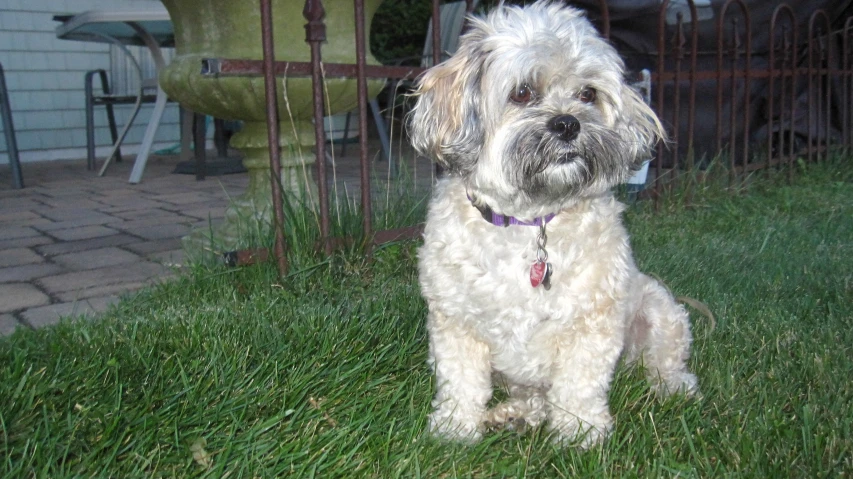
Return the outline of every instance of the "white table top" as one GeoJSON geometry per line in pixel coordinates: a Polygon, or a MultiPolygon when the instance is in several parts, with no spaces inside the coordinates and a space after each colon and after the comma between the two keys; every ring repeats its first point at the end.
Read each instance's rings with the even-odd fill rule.
{"type": "Polygon", "coordinates": [[[149,7],[118,10],[94,10],[72,15],[54,15],[54,20],[62,22],[56,29],[56,36],[61,39],[72,40],[102,42],[109,41],[98,34],[104,34],[114,38],[126,44],[144,46],[145,42],[128,23],[136,23],[145,29],[157,42],[161,46],[167,47],[174,46],[174,29],[167,10],[161,5],[154,4],[149,7]]]}

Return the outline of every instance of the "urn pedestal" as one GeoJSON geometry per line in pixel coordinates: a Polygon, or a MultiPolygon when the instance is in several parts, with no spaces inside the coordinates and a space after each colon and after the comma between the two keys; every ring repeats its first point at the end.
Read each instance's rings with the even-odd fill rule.
{"type": "MultiPolygon", "coordinates": [[[[213,228],[196,231],[184,239],[184,246],[190,256],[201,251],[222,251],[237,248],[242,229],[268,228],[272,221],[272,205],[264,85],[263,77],[203,76],[201,72],[202,58],[213,58],[262,60],[260,8],[258,2],[225,0],[163,0],[174,24],[177,55],[160,74],[160,84],[170,97],[191,110],[224,119],[241,120],[244,126],[231,140],[231,146],[241,151],[249,177],[249,183],[245,193],[230,202],[223,222],[213,228]]],[[[281,157],[281,183],[285,194],[309,207],[316,204],[316,185],[313,172],[315,166],[312,88],[311,77],[286,76],[278,83],[281,157]]],[[[304,2],[300,0],[272,0],[274,45],[276,61],[310,62],[310,47],[305,41],[305,20],[302,14],[304,2]]],[[[355,14],[352,0],[325,0],[324,4],[327,41],[322,46],[322,58],[325,63],[356,63],[355,14]]],[[[350,111],[357,106],[357,80],[353,78],[327,78],[325,82],[325,115],[350,111]]],[[[370,31],[370,23],[382,0],[365,0],[365,31],[370,31]]],[[[377,95],[385,82],[380,80],[370,80],[368,84],[368,97],[377,95]]],[[[368,52],[368,64],[379,64],[368,52]]]]}

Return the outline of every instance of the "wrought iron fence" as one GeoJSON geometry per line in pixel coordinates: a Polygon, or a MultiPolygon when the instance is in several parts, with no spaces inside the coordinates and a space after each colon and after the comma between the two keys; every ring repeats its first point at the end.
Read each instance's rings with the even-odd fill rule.
{"type": "Polygon", "coordinates": [[[799,158],[815,162],[836,150],[843,151],[851,145],[850,125],[851,105],[850,37],[853,32],[853,17],[847,18],[842,28],[834,29],[826,10],[817,10],[804,20],[789,4],[777,4],[770,15],[768,28],[758,28],[744,0],[727,0],[715,10],[714,36],[702,42],[694,2],[687,0],[691,13],[689,18],[678,17],[677,25],[667,28],[665,20],[669,0],[664,0],[659,11],[657,57],[653,78],[656,89],[655,110],[668,127],[672,142],[658,147],[652,191],[659,193],[666,180],[678,180],[677,172],[704,167],[712,158],[726,164],[733,183],[745,173],[785,165],[793,175],[792,164],[799,158]],[[701,104],[714,106],[713,124],[707,118],[697,121],[701,104]],[[713,46],[713,51],[701,50],[700,45],[713,46]],[[703,92],[703,100],[697,100],[697,91],[703,92]]]}
{"type": "MultiPolygon", "coordinates": [[[[728,0],[712,9],[716,24],[701,21],[693,0],[681,0],[681,9],[673,9],[670,0],[664,0],[657,11],[657,30],[649,43],[654,47],[637,57],[651,63],[654,98],[651,104],[669,131],[669,142],[659,144],[648,189],[656,199],[663,188],[680,180],[680,173],[706,167],[713,159],[726,165],[733,181],[754,170],[785,166],[792,175],[796,159],[818,161],[836,150],[846,151],[851,145],[853,83],[852,48],[853,17],[833,21],[826,10],[815,10],[805,23],[794,8],[784,3],[774,6],[768,28],[757,29],[745,0],[728,0]]],[[[313,85],[320,229],[324,250],[331,251],[329,199],[326,183],[323,83],[325,77],[356,77],[358,86],[361,198],[364,232],[375,244],[420,234],[417,227],[391,231],[373,231],[369,158],[367,150],[367,78],[414,79],[424,68],[368,65],[363,0],[353,0],[357,55],[355,64],[323,63],[322,46],[325,39],[324,11],[321,0],[305,0],[306,42],[311,46],[311,62],[276,61],[272,43],[271,0],[260,0],[263,29],[264,60],[210,59],[220,74],[265,75],[271,162],[277,237],[275,252],[282,272],[286,269],[282,231],[281,191],[274,178],[278,178],[279,159],[276,76],[312,76],[313,85]]],[[[604,34],[618,46],[619,26],[605,0],[586,0],[588,13],[604,34]]],[[[433,64],[440,62],[440,22],[436,22],[432,32],[433,64]]],[[[432,0],[432,18],[440,18],[440,0],[432,0]]],[[[467,12],[473,11],[474,1],[466,0],[467,12]]]]}

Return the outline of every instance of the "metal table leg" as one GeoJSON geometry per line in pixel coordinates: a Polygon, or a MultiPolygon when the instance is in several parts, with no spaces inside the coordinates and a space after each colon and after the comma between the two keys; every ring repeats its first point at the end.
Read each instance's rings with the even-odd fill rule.
{"type": "MultiPolygon", "coordinates": [[[[154,109],[146,130],[130,175],[129,182],[133,184],[140,183],[154,139],[156,133],[165,108],[167,97],[166,93],[160,87],[158,81],[157,94],[154,109]]],[[[165,64],[160,47],[157,42],[150,33],[137,23],[133,22],[127,22],[140,36],[150,51],[156,68],[157,74],[164,68],[165,64]]]]}
{"type": "Polygon", "coordinates": [[[138,184],[141,180],[153,142],[156,133],[166,105],[167,99],[166,93],[158,86],[156,99],[154,108],[146,130],[130,175],[129,182],[133,184],[138,184]]]}

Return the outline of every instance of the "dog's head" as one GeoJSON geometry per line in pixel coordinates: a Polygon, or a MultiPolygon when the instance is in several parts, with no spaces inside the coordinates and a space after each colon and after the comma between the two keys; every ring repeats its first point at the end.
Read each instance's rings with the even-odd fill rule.
{"type": "Polygon", "coordinates": [[[626,180],[649,154],[651,148],[664,134],[659,120],[637,93],[624,82],[624,65],[614,48],[601,38],[579,10],[545,0],[526,7],[500,5],[484,18],[471,18],[469,31],[461,38],[459,50],[451,59],[429,70],[420,78],[409,126],[413,144],[420,154],[432,157],[450,174],[463,177],[470,195],[498,212],[521,217],[533,217],[556,211],[580,198],[597,195],[626,180]]]}

